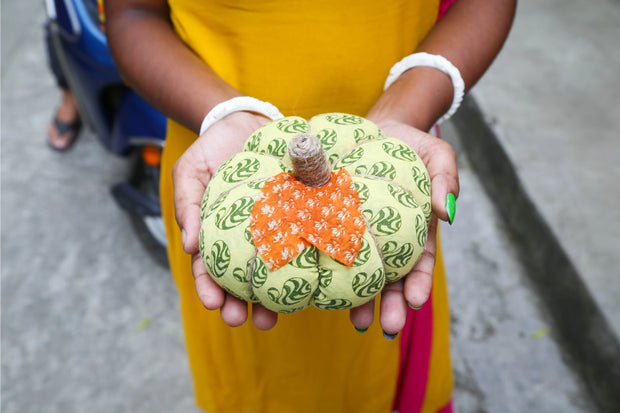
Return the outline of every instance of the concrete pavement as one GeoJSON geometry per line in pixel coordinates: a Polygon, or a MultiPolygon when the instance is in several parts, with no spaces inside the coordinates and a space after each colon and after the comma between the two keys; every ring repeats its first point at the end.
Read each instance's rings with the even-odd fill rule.
{"type": "MultiPolygon", "coordinates": [[[[567,72],[555,64],[579,61],[580,54],[569,58],[567,42],[590,57],[596,44],[609,67],[620,67],[613,41],[620,33],[611,22],[618,22],[618,2],[595,0],[597,7],[571,0],[539,3],[523,0],[507,47],[473,94],[487,123],[470,100],[443,133],[458,150],[462,189],[454,225],[441,227],[452,307],[452,351],[456,380],[455,405],[460,412],[578,412],[609,411],[609,387],[592,387],[604,374],[600,365],[590,377],[578,350],[584,345],[610,343],[618,313],[595,294],[606,294],[614,305],[613,278],[596,287],[588,281],[590,270],[602,275],[618,269],[617,243],[618,199],[606,195],[618,180],[613,133],[620,130],[611,100],[613,78],[603,64],[593,65],[596,75],[580,83],[584,68],[571,67],[567,72]],[[580,328],[593,319],[607,336],[602,338],[590,329],[579,343],[568,345],[567,324],[557,313],[566,310],[546,298],[538,260],[522,260],[530,243],[545,242],[573,279],[587,285],[588,294],[562,289],[587,310],[580,328]],[[542,237],[529,240],[514,230],[519,208],[496,210],[506,193],[497,191],[511,171],[518,176],[509,189],[530,199],[532,208],[557,242],[542,237]],[[472,129],[487,139],[481,145],[497,144],[506,156],[508,169],[485,170],[485,157],[472,152],[472,129]],[[567,88],[574,99],[582,95],[590,106],[598,95],[603,114],[576,109],[570,98],[554,94],[567,88]],[[554,93],[538,94],[559,73],[554,93]],[[596,152],[583,144],[596,137],[596,152]],[[569,160],[583,161],[577,172],[569,160]],[[527,152],[534,142],[547,142],[527,152]],[[568,23],[573,30],[559,30],[568,23]]],[[[105,152],[92,134],[85,132],[72,151],[62,156],[49,150],[44,143],[45,130],[58,96],[46,67],[42,39],[43,5],[15,0],[2,2],[2,412],[195,412],[174,286],[166,270],[156,265],[138,242],[125,215],[114,204],[108,192],[109,185],[125,176],[127,163],[105,152]]],[[[614,354],[613,338],[605,354],[614,354]]]]}
{"type": "Polygon", "coordinates": [[[586,3],[577,0],[519,1],[517,18],[507,44],[487,75],[476,88],[454,121],[466,144],[464,148],[483,186],[503,216],[507,229],[534,289],[544,301],[554,322],[557,336],[568,356],[602,411],[618,411],[620,407],[620,282],[620,210],[619,206],[620,158],[620,108],[617,103],[619,93],[620,43],[620,5],[617,1],[597,0],[586,3]]]}

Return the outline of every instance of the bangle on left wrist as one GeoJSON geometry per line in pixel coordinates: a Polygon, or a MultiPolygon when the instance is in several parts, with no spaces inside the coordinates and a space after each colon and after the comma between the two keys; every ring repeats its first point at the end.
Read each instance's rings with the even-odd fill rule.
{"type": "Polygon", "coordinates": [[[441,71],[451,78],[453,89],[453,98],[450,106],[446,113],[442,115],[436,123],[438,124],[450,118],[458,109],[464,97],[465,85],[459,70],[447,59],[439,55],[435,55],[422,52],[407,56],[393,66],[387,78],[384,86],[384,90],[388,89],[392,84],[397,79],[406,71],[412,68],[420,66],[432,67],[441,71]]]}

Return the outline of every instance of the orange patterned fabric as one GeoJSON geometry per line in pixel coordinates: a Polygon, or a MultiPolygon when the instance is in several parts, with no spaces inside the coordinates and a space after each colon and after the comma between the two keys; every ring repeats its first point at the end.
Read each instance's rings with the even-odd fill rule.
{"type": "Polygon", "coordinates": [[[361,210],[360,200],[350,175],[346,170],[342,169],[337,172],[333,172],[330,181],[322,187],[314,187],[308,186],[297,180],[293,174],[285,173],[278,174],[265,183],[253,206],[250,226],[254,243],[270,271],[280,268],[285,265],[311,244],[343,264],[350,266],[354,263],[359,252],[366,225],[361,210]]]}

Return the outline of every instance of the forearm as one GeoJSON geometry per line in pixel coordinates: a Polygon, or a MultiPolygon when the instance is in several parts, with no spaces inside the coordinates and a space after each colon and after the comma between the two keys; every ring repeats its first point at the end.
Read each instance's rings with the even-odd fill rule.
{"type": "Polygon", "coordinates": [[[222,80],[196,55],[178,38],[169,21],[169,12],[166,1],[156,0],[105,0],[108,42],[111,52],[125,80],[140,94],[162,112],[189,128],[197,132],[204,117],[214,105],[241,94],[222,80]]]}
{"type": "MultiPolygon", "coordinates": [[[[514,15],[516,0],[489,1],[485,0],[457,0],[445,16],[431,31],[416,51],[444,56],[458,68],[468,90],[479,80],[500,50],[508,34],[514,15]]],[[[428,130],[450,107],[453,96],[452,82],[449,77],[437,69],[425,67],[415,67],[402,75],[388,88],[368,114],[371,119],[391,119],[411,125],[422,130],[428,130]]]]}

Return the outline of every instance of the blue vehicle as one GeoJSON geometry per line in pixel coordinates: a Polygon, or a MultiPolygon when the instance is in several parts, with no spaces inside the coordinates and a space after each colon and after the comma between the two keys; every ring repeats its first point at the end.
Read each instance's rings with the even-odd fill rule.
{"type": "Polygon", "coordinates": [[[101,23],[102,11],[96,0],[45,0],[49,24],[49,34],[56,56],[69,87],[77,101],[81,119],[86,126],[93,131],[103,146],[110,152],[122,157],[126,157],[133,162],[133,171],[126,181],[115,184],[111,189],[111,193],[119,206],[129,213],[135,228],[148,250],[159,263],[166,264],[165,244],[166,240],[159,202],[159,161],[165,138],[166,118],[147,103],[125,84],[114,63],[108,49],[106,37],[101,23]]]}

